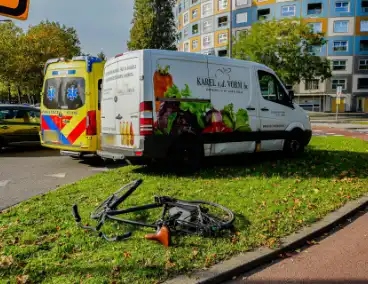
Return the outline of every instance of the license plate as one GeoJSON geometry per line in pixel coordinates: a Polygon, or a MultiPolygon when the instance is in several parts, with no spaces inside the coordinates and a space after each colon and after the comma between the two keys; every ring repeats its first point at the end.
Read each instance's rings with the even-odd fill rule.
{"type": "Polygon", "coordinates": [[[59,142],[59,133],[55,131],[44,131],[44,140],[48,142],[59,142]]]}
{"type": "Polygon", "coordinates": [[[113,135],[105,135],[104,138],[104,143],[107,145],[114,145],[115,139],[114,140],[115,136],[113,135]]]}

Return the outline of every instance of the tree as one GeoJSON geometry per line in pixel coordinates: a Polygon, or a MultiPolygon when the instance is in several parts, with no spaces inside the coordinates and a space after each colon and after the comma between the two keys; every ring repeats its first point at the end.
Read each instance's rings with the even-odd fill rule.
{"type": "Polygon", "coordinates": [[[318,78],[323,81],[331,76],[331,69],[329,60],[322,57],[316,56],[311,52],[314,48],[326,44],[323,33],[314,33],[311,27],[301,19],[285,19],[280,20],[263,21],[253,24],[250,30],[240,34],[233,46],[233,57],[238,59],[254,61],[265,65],[273,69],[281,79],[287,84],[293,85],[309,79],[318,78]]]}
{"type": "Polygon", "coordinates": [[[147,49],[157,49],[176,50],[176,44],[177,34],[175,26],[175,20],[173,10],[175,4],[175,0],[135,0],[133,20],[132,22],[133,26],[130,31],[130,39],[128,42],[128,50],[147,49]]]}
{"type": "Polygon", "coordinates": [[[106,61],[107,58],[104,52],[102,50],[101,52],[97,54],[97,57],[101,59],[102,61],[106,61]]]}
{"type": "Polygon", "coordinates": [[[44,70],[45,64],[49,59],[62,57],[67,58],[71,58],[81,53],[80,42],[76,30],[73,28],[69,28],[56,22],[44,21],[37,25],[29,27],[27,33],[20,39],[21,52],[18,58],[18,73],[17,80],[26,88],[38,93],[42,86],[43,82],[44,70]]]}
{"type": "Polygon", "coordinates": [[[12,83],[16,82],[16,78],[18,73],[18,66],[17,57],[20,52],[19,39],[23,34],[23,30],[15,25],[13,22],[8,23],[0,24],[0,63],[0,80],[5,84],[8,91],[8,101],[11,101],[11,87],[12,83]]]}

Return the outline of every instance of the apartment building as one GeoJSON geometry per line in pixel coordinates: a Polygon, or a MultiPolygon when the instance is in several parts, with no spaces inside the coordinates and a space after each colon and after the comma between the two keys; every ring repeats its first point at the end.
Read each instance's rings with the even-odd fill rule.
{"type": "Polygon", "coordinates": [[[251,28],[252,23],[262,20],[274,19],[280,19],[288,17],[301,17],[312,26],[316,32],[324,32],[328,43],[324,46],[316,47],[312,51],[315,55],[330,58],[332,66],[333,75],[330,79],[323,82],[317,79],[304,82],[294,87],[297,102],[308,110],[336,112],[336,90],[338,86],[342,86],[343,92],[341,103],[338,107],[340,112],[349,111],[368,112],[368,0],[300,0],[296,1],[282,0],[178,0],[175,9],[176,22],[179,33],[178,50],[188,52],[193,52],[221,56],[228,56],[228,47],[231,29],[232,34],[236,36],[243,31],[251,28]]]}

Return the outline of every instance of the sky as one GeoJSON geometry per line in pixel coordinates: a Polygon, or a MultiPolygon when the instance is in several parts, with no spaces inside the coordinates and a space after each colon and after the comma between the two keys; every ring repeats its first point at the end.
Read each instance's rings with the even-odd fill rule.
{"type": "MultiPolygon", "coordinates": [[[[102,49],[108,58],[126,51],[126,44],[129,38],[132,18],[133,16],[133,8],[134,0],[39,0],[31,0],[31,2],[28,19],[26,21],[12,20],[15,24],[25,29],[30,25],[35,25],[44,20],[56,21],[69,27],[73,27],[76,29],[81,42],[81,46],[84,53],[89,53],[96,56],[102,49]]],[[[0,16],[0,20],[5,18],[0,16]]]]}

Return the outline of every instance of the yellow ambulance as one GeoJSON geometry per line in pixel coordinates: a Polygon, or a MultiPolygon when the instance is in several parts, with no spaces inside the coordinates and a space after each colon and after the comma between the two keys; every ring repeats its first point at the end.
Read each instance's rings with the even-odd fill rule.
{"type": "Polygon", "coordinates": [[[44,71],[45,76],[42,94],[41,111],[41,144],[45,147],[61,150],[61,154],[70,156],[79,157],[92,154],[95,155],[100,148],[100,117],[101,95],[104,66],[105,62],[98,58],[87,56],[78,56],[68,60],[62,58],[52,59],[46,62],[44,71]]]}

